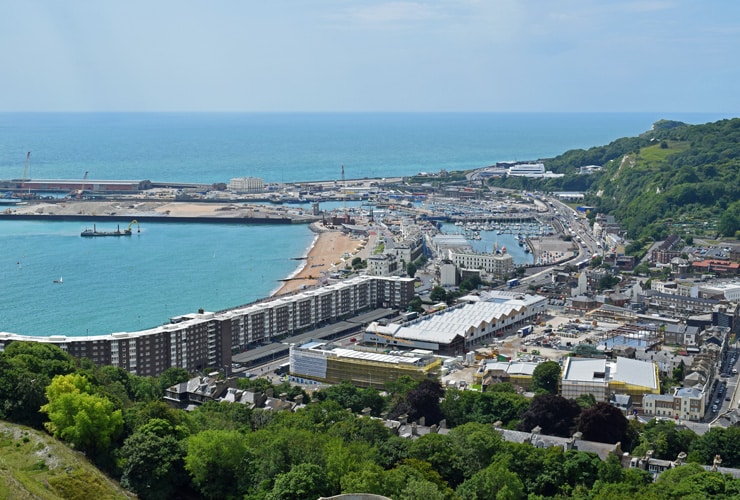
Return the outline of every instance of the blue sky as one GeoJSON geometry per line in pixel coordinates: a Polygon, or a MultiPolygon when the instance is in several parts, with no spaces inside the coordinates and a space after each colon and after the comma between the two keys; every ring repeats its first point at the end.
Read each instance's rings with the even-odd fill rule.
{"type": "Polygon", "coordinates": [[[669,111],[734,113],[740,111],[740,1],[618,0],[458,0],[410,1],[293,0],[279,1],[218,0],[0,0],[0,111],[534,111],[669,111]]]}

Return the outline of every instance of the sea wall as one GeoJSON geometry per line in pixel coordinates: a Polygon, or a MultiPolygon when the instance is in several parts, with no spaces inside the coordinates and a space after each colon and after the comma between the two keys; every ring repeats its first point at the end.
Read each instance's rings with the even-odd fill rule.
{"type": "Polygon", "coordinates": [[[30,220],[75,222],[76,221],[89,221],[93,222],[108,221],[123,223],[128,223],[135,219],[140,223],[151,222],[182,223],[232,224],[304,224],[312,222],[312,220],[302,218],[298,219],[287,217],[218,217],[208,216],[140,215],[127,215],[51,214],[0,214],[0,220],[30,220]]]}

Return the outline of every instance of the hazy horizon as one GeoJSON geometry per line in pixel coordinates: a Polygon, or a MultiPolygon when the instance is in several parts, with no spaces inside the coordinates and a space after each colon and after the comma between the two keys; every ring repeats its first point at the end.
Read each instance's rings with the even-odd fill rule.
{"type": "Polygon", "coordinates": [[[27,2],[4,2],[0,26],[0,62],[5,70],[0,83],[0,112],[197,112],[304,113],[473,112],[588,112],[739,113],[740,103],[736,85],[740,75],[735,56],[740,50],[740,3],[671,0],[607,2],[596,0],[552,2],[542,0],[481,2],[476,0],[368,1],[311,0],[304,2],[261,2],[176,0],[113,2],[34,0],[27,2]]]}

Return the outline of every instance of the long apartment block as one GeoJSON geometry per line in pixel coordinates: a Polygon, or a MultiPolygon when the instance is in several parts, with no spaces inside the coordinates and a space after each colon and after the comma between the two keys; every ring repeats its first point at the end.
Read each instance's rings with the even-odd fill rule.
{"type": "Polygon", "coordinates": [[[88,358],[98,365],[113,365],[142,376],[156,376],[171,367],[180,367],[193,372],[230,366],[232,352],[253,345],[269,342],[355,316],[362,312],[379,307],[405,309],[414,295],[414,282],[413,278],[367,276],[360,276],[327,286],[262,301],[219,312],[195,313],[171,318],[169,323],[150,329],[134,332],[122,332],[96,336],[25,336],[0,331],[0,350],[13,341],[43,342],[55,344],[73,356],[88,358]]]}

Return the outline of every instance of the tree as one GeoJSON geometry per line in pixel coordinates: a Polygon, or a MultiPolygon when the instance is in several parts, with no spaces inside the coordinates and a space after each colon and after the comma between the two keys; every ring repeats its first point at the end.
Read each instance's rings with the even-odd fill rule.
{"type": "Polygon", "coordinates": [[[190,423],[194,433],[203,430],[238,430],[247,431],[251,430],[252,414],[252,409],[245,405],[226,402],[213,401],[209,401],[197,407],[197,408],[189,414],[190,423]]]}
{"type": "Polygon", "coordinates": [[[740,464],[740,450],[737,445],[740,440],[740,428],[736,427],[720,428],[722,427],[713,427],[707,432],[693,441],[689,455],[689,460],[708,465],[713,463],[715,455],[719,454],[722,459],[722,467],[738,467],[740,464]]]}
{"type": "Polygon", "coordinates": [[[627,436],[628,422],[620,410],[615,407],[603,402],[599,402],[591,408],[582,410],[577,422],[577,430],[581,432],[585,440],[609,443],[625,442],[627,436]]]}
{"type": "Polygon", "coordinates": [[[582,394],[578,396],[575,400],[581,409],[590,408],[596,404],[596,400],[593,394],[589,393],[585,393],[587,394],[582,394]]]}
{"type": "Polygon", "coordinates": [[[412,458],[424,462],[428,462],[434,471],[438,472],[442,479],[448,483],[453,488],[460,484],[464,479],[464,470],[465,466],[462,455],[459,448],[455,444],[453,438],[444,434],[431,433],[422,436],[412,442],[410,447],[409,454],[412,458]]]}
{"type": "Polygon", "coordinates": [[[353,416],[353,418],[337,422],[328,430],[328,435],[339,437],[346,443],[361,442],[366,442],[373,445],[378,445],[388,439],[390,435],[389,431],[382,422],[381,420],[368,417],[361,417],[353,416]]]}
{"type": "Polygon", "coordinates": [[[41,411],[48,414],[49,421],[44,425],[52,435],[68,442],[77,448],[91,455],[96,456],[108,451],[113,440],[119,436],[123,427],[123,419],[120,409],[115,409],[113,404],[108,399],[94,395],[95,389],[84,376],[77,374],[55,376],[46,390],[48,403],[41,407],[41,411]]]}
{"type": "Polygon", "coordinates": [[[333,493],[326,488],[328,483],[326,473],[323,468],[317,465],[308,463],[303,463],[295,466],[288,472],[277,476],[274,486],[271,492],[267,497],[268,500],[313,500],[333,493]]]}
{"type": "Polygon", "coordinates": [[[417,271],[417,266],[412,262],[411,262],[406,266],[406,271],[409,276],[409,277],[414,278],[417,271]]]}
{"type": "Polygon", "coordinates": [[[72,373],[75,369],[74,359],[55,345],[35,342],[20,342],[14,341],[6,346],[5,350],[0,353],[0,418],[39,428],[43,427],[44,418],[39,409],[48,402],[45,391],[54,376],[72,373]]]}
{"type": "Polygon", "coordinates": [[[232,498],[243,495],[252,479],[251,462],[244,435],[237,431],[207,430],[189,438],[187,442],[187,453],[185,457],[185,467],[199,491],[204,497],[213,499],[232,498]]]}
{"type": "Polygon", "coordinates": [[[407,392],[405,397],[397,401],[394,407],[390,413],[391,419],[404,414],[408,415],[409,421],[415,421],[424,416],[426,425],[438,424],[443,417],[440,405],[440,400],[444,394],[444,390],[439,382],[429,379],[425,379],[417,384],[415,387],[407,392]]]}
{"type": "Polygon", "coordinates": [[[33,374],[21,367],[17,367],[0,352],[0,419],[10,420],[14,422],[39,428],[43,426],[44,417],[38,410],[47,402],[45,388],[49,381],[45,376],[38,374],[33,374]]]}
{"type": "Polygon", "coordinates": [[[158,377],[158,384],[163,395],[165,390],[172,386],[183,382],[187,382],[191,377],[187,370],[177,367],[171,367],[162,372],[158,377]]]}
{"type": "Polygon", "coordinates": [[[469,478],[492,463],[495,456],[503,450],[504,444],[501,434],[490,424],[474,423],[469,423],[452,429],[448,434],[456,447],[461,452],[465,478],[469,478]]]}
{"type": "Polygon", "coordinates": [[[532,386],[533,390],[538,391],[538,390],[545,391],[551,394],[557,394],[558,390],[561,372],[560,365],[554,361],[547,361],[538,364],[533,371],[532,380],[532,386]]]}
{"type": "Polygon", "coordinates": [[[12,342],[5,349],[3,354],[16,368],[21,368],[29,373],[36,375],[43,375],[49,380],[58,375],[63,375],[71,373],[75,370],[74,358],[55,345],[37,342],[12,342]]]}
{"type": "Polygon", "coordinates": [[[422,313],[424,311],[421,298],[417,296],[416,296],[409,300],[409,304],[408,306],[411,311],[414,311],[418,313],[422,313]]]}
{"type": "Polygon", "coordinates": [[[529,432],[534,428],[540,426],[542,434],[559,436],[564,437],[570,437],[575,426],[576,420],[581,411],[580,407],[575,401],[567,399],[561,396],[552,394],[541,394],[534,397],[530,405],[528,410],[521,415],[521,421],[518,428],[523,431],[529,432]]]}
{"type": "Polygon", "coordinates": [[[429,295],[430,300],[434,302],[441,302],[446,300],[447,296],[447,292],[443,287],[439,286],[434,286],[431,291],[429,295]]]}
{"type": "Polygon", "coordinates": [[[183,444],[176,439],[174,430],[168,421],[158,419],[154,419],[126,439],[120,451],[120,455],[123,461],[121,483],[124,487],[133,491],[142,499],[164,499],[171,498],[177,493],[182,491],[188,483],[188,478],[184,469],[184,460],[185,450],[183,444]]]}
{"type": "Polygon", "coordinates": [[[457,495],[463,500],[475,500],[487,498],[499,500],[513,500],[526,498],[523,485],[517,474],[509,470],[501,463],[493,463],[486,468],[476,473],[472,477],[461,484],[456,490],[457,495]]]}

